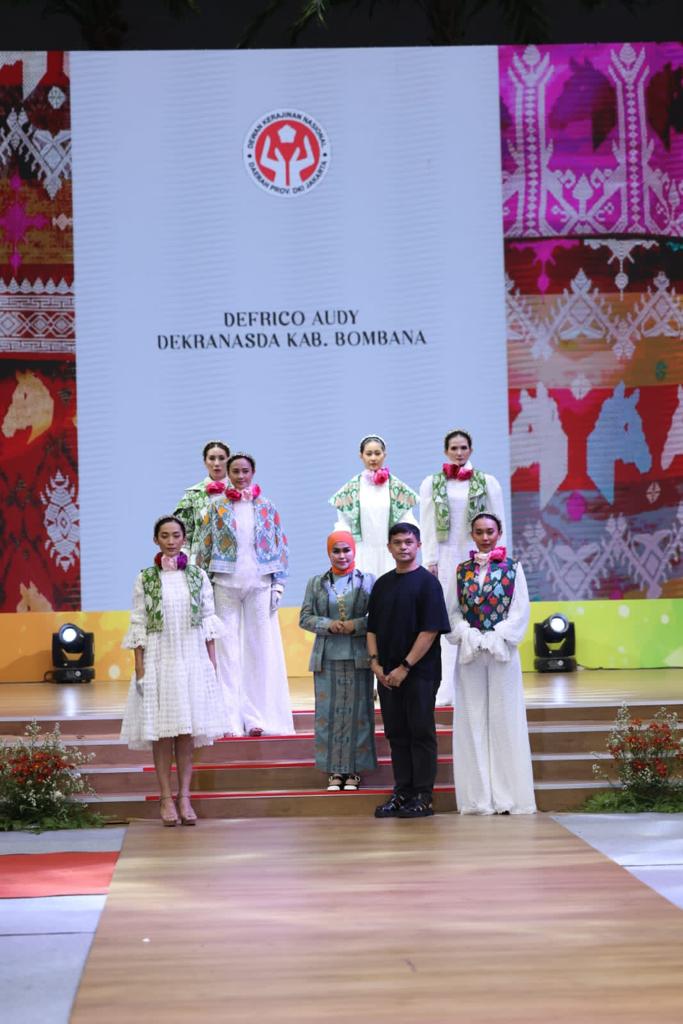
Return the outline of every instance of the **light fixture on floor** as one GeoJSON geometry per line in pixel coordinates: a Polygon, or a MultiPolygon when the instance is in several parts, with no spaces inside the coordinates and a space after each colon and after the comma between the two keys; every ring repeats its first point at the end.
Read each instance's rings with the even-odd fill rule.
{"type": "Polygon", "coordinates": [[[79,627],[71,623],[65,623],[52,637],[52,657],[53,669],[45,673],[44,680],[59,683],[85,683],[94,680],[94,634],[84,631],[79,627]]]}
{"type": "Polygon", "coordinates": [[[574,624],[560,613],[553,613],[542,622],[534,624],[534,652],[535,656],[534,665],[536,672],[572,672],[576,670],[577,666],[575,657],[576,649],[574,624]]]}

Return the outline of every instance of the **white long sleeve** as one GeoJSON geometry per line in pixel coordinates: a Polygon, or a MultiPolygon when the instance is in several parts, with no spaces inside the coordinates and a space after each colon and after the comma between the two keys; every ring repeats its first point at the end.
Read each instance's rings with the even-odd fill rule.
{"type": "Polygon", "coordinates": [[[420,527],[422,547],[422,564],[426,566],[438,563],[438,545],[436,531],[436,521],[434,503],[432,493],[432,485],[433,475],[429,475],[422,482],[419,489],[420,509],[420,527]]]}

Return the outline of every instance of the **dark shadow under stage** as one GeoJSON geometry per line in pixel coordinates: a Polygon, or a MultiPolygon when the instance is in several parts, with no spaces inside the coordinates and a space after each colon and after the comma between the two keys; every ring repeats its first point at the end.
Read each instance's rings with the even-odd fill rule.
{"type": "MultiPolygon", "coordinates": [[[[197,752],[193,786],[196,810],[203,819],[284,816],[367,816],[391,786],[389,752],[378,711],[377,716],[378,769],[364,776],[362,789],[356,793],[327,793],[323,788],[326,781],[313,764],[313,691],[311,678],[290,679],[296,731],[295,735],[227,738],[197,752]]],[[[648,717],[661,705],[683,710],[683,669],[615,671],[581,671],[569,674],[526,674],[524,679],[538,809],[560,811],[578,807],[599,785],[591,768],[597,760],[609,765],[604,742],[621,702],[637,707],[642,717],[648,717]]],[[[97,795],[94,805],[113,821],[158,816],[155,779],[150,753],[127,750],[118,737],[128,684],[123,682],[96,682],[85,686],[36,683],[0,684],[0,734],[18,734],[34,718],[49,727],[57,720],[67,741],[94,755],[88,774],[97,795]]],[[[452,768],[452,709],[437,709],[439,758],[435,805],[441,812],[455,809],[452,768]]]]}

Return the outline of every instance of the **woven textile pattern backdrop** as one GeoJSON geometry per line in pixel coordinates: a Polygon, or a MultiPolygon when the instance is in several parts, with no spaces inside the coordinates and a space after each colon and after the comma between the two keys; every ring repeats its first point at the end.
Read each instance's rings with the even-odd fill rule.
{"type": "Polygon", "coordinates": [[[77,505],[78,486],[73,293],[73,263],[69,84],[64,53],[0,53],[0,533],[5,554],[0,571],[0,611],[44,611],[80,608],[79,523],[77,505]]]}
{"type": "Polygon", "coordinates": [[[683,47],[679,44],[601,44],[500,49],[500,74],[507,314],[512,509],[516,555],[523,559],[533,600],[683,597],[683,47]]]}

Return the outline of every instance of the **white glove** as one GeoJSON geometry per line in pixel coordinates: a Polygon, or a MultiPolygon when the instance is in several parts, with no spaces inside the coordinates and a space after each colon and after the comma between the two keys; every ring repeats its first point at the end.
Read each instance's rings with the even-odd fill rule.
{"type": "Polygon", "coordinates": [[[270,610],[271,614],[276,612],[280,605],[283,593],[283,588],[277,584],[271,585],[270,600],[270,610]]]}
{"type": "Polygon", "coordinates": [[[136,690],[139,696],[142,697],[144,693],[144,675],[139,678],[136,675],[135,680],[135,684],[136,690]]]}
{"type": "Polygon", "coordinates": [[[474,660],[476,655],[482,647],[482,635],[480,631],[474,628],[468,628],[462,637],[460,648],[460,652],[459,659],[461,663],[467,664],[474,660]]]}

